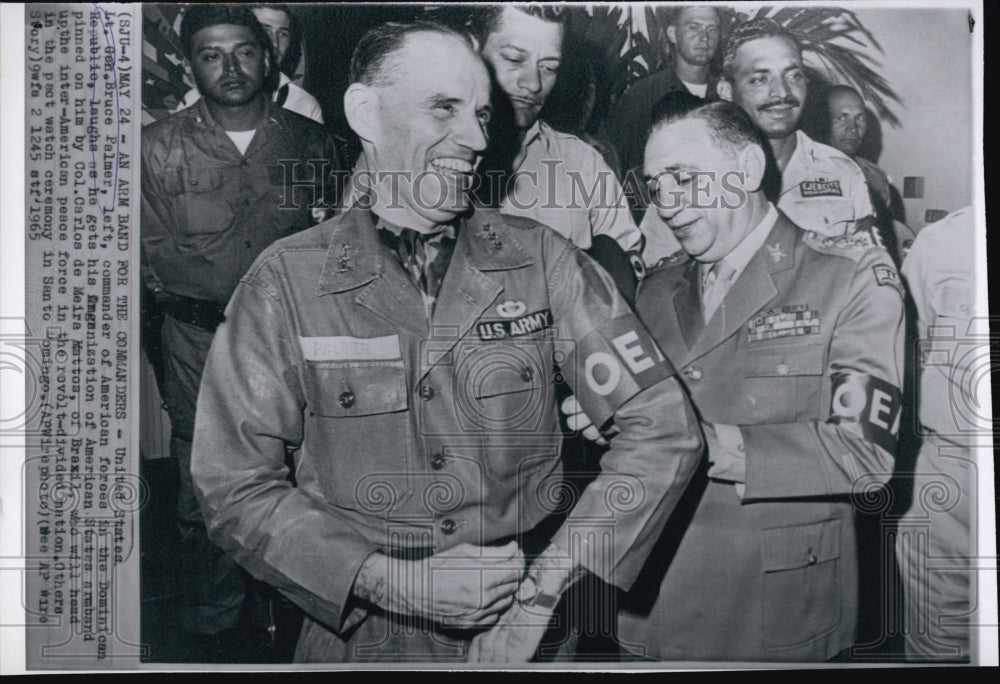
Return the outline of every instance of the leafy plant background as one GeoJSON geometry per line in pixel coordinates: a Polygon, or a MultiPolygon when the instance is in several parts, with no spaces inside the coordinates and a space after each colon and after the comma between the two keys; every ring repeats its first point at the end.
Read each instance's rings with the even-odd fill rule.
{"type": "MultiPolygon", "coordinates": [[[[542,115],[554,127],[597,140],[610,107],[632,82],[668,67],[672,50],[665,34],[673,7],[628,4],[571,6],[563,62],[557,84],[542,115]],[[634,13],[642,12],[645,30],[634,30],[634,13]]],[[[720,7],[722,30],[721,45],[735,26],[754,18],[769,16],[794,34],[804,47],[810,82],[803,127],[812,136],[821,138],[822,117],[816,107],[825,89],[834,83],[846,83],[860,90],[873,111],[876,120],[898,128],[900,124],[895,108],[904,104],[879,71],[881,65],[874,56],[883,50],[874,37],[850,9],[823,6],[785,7],[763,6],[749,14],[736,7],[720,7]]],[[[292,5],[303,25],[307,52],[305,87],[315,94],[323,106],[325,118],[334,133],[349,135],[343,115],[340,95],[346,85],[347,62],[354,43],[367,28],[387,19],[405,20],[422,15],[420,6],[368,5],[292,5]]],[[[178,32],[182,4],[144,4],[143,41],[143,98],[144,124],[169,115],[190,85],[184,78],[178,32]]],[[[440,5],[432,11],[436,17],[451,14],[454,23],[462,24],[470,6],[440,5]]],[[[866,155],[877,159],[878,152],[866,155]]]]}
{"type": "MultiPolygon", "coordinates": [[[[543,115],[551,124],[578,134],[597,134],[610,107],[630,84],[641,78],[669,67],[672,50],[666,33],[674,7],[629,5],[625,6],[597,6],[590,13],[580,7],[571,8],[566,57],[555,89],[543,115]],[[632,13],[642,11],[646,30],[632,30],[632,13]],[[592,83],[596,96],[591,111],[587,111],[586,95],[592,83]]],[[[764,6],[751,13],[721,6],[721,46],[735,27],[752,19],[769,17],[784,27],[800,41],[805,55],[810,84],[804,127],[817,129],[822,119],[815,107],[828,87],[836,83],[851,85],[860,91],[878,118],[896,129],[901,125],[894,109],[903,102],[879,71],[881,65],[871,53],[882,53],[881,46],[852,10],[836,7],[782,7],[764,6]]],[[[721,71],[721,53],[712,67],[721,71]]]]}

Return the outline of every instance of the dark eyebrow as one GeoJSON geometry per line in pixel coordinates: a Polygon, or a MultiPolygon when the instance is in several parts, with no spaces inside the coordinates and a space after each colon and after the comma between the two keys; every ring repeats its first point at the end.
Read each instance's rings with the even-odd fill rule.
{"type": "MultiPolygon", "coordinates": [[[[246,46],[250,46],[259,49],[260,46],[254,41],[245,41],[236,45],[233,49],[239,49],[246,46]]],[[[197,52],[200,53],[207,50],[221,50],[221,46],[210,44],[199,48],[197,52]]]]}

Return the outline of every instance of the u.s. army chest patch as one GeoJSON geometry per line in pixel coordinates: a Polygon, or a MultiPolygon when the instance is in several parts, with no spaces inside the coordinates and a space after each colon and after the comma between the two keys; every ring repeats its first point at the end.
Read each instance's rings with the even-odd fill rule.
{"type": "Polygon", "coordinates": [[[839,197],[843,196],[840,181],[836,180],[816,179],[818,180],[808,180],[800,182],[800,192],[802,197],[806,198],[826,196],[835,196],[839,197]]]}
{"type": "Polygon", "coordinates": [[[763,312],[750,320],[748,330],[750,342],[813,334],[820,334],[820,319],[817,311],[810,310],[808,304],[783,306],[763,312]]]}
{"type": "Polygon", "coordinates": [[[545,309],[517,317],[500,320],[486,320],[478,322],[475,327],[480,339],[484,341],[491,340],[498,340],[530,334],[551,327],[553,323],[551,310],[545,309]]]}

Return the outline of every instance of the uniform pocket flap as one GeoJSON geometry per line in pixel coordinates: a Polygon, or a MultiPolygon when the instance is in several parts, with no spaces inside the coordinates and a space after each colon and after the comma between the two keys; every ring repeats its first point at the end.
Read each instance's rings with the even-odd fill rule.
{"type": "Polygon", "coordinates": [[[224,179],[222,169],[206,168],[208,169],[184,169],[182,175],[184,183],[184,191],[195,193],[209,192],[217,190],[223,185],[224,179]]]}
{"type": "Polygon", "coordinates": [[[534,363],[527,362],[522,365],[507,365],[490,369],[476,377],[471,374],[469,379],[472,384],[472,395],[478,399],[484,399],[504,395],[531,391],[539,389],[544,383],[545,374],[540,371],[534,363]]]}
{"type": "Polygon", "coordinates": [[[763,349],[751,350],[747,355],[745,366],[745,377],[751,377],[791,376],[810,375],[822,375],[824,371],[824,348],[820,345],[785,345],[763,349]]]}
{"type": "Polygon", "coordinates": [[[971,319],[971,303],[973,298],[969,284],[957,279],[944,281],[933,296],[935,311],[939,317],[961,319],[971,319]]]}
{"type": "Polygon", "coordinates": [[[407,410],[408,404],[406,370],[401,362],[319,362],[307,361],[305,372],[305,390],[309,410],[316,415],[331,417],[350,417],[393,412],[407,410]]]}
{"type": "Polygon", "coordinates": [[[834,519],[811,524],[789,527],[774,528],[762,530],[762,565],[765,572],[781,571],[810,566],[839,558],[840,554],[840,519],[834,519]]]}

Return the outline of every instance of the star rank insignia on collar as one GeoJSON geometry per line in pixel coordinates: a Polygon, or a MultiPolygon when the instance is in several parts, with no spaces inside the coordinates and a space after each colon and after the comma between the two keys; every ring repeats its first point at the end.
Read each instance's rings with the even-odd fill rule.
{"type": "Polygon", "coordinates": [[[348,243],[342,243],[337,265],[337,273],[342,274],[352,271],[354,267],[353,253],[356,249],[348,243]]]}
{"type": "Polygon", "coordinates": [[[502,242],[500,238],[489,222],[485,222],[480,231],[480,235],[488,244],[492,252],[499,253],[503,247],[502,242]]]}
{"type": "Polygon", "coordinates": [[[776,243],[773,245],[766,245],[768,252],[770,257],[774,263],[778,263],[787,256],[785,252],[781,249],[780,243],[776,243]]]}

